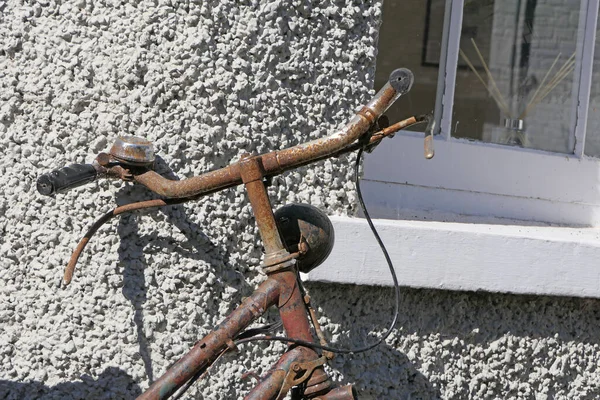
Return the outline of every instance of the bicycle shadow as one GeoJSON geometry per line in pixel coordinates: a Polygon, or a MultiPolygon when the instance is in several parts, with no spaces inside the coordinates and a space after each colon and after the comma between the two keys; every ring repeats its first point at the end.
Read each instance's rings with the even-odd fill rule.
{"type": "MultiPolygon", "coordinates": [[[[387,398],[412,400],[419,399],[435,400],[441,398],[440,389],[418,370],[419,366],[410,360],[404,353],[388,343],[393,341],[397,336],[392,333],[392,339],[367,352],[352,354],[337,354],[330,364],[332,368],[340,374],[342,384],[352,383],[358,391],[358,399],[365,400],[387,398]]],[[[335,347],[347,349],[363,347],[377,341],[377,337],[370,333],[387,331],[393,313],[390,300],[394,298],[391,290],[381,295],[374,295],[373,288],[351,285],[335,285],[334,291],[331,284],[306,281],[305,285],[313,301],[313,307],[320,307],[322,314],[330,320],[333,325],[325,324],[323,328],[330,344],[335,347]],[[376,314],[364,312],[372,309],[379,310],[376,314]]],[[[404,313],[401,307],[400,314],[404,313]]]]}
{"type": "MultiPolygon", "coordinates": [[[[486,365],[496,356],[504,357],[518,351],[524,355],[518,359],[524,371],[531,371],[541,367],[549,368],[558,359],[568,357],[573,348],[572,343],[587,344],[594,348],[600,344],[600,300],[594,299],[492,293],[462,292],[427,289],[401,288],[400,314],[396,329],[384,344],[366,353],[337,356],[332,366],[341,372],[345,381],[356,383],[364,398],[432,399],[441,398],[440,388],[450,382],[445,382],[448,365],[452,365],[453,374],[460,374],[463,379],[462,387],[454,387],[454,395],[461,398],[472,398],[474,393],[468,384],[473,377],[468,365],[457,369],[457,365],[475,349],[490,354],[481,361],[486,365]],[[538,346],[551,346],[542,351],[538,346]],[[420,370],[433,377],[433,382],[420,370]],[[544,351],[550,351],[552,355],[544,356],[544,351]]],[[[338,347],[356,347],[373,342],[376,338],[369,332],[383,332],[391,319],[394,295],[392,288],[343,285],[310,282],[306,284],[314,301],[313,306],[319,306],[334,325],[324,327],[331,342],[338,347]]],[[[548,383],[539,383],[548,389],[548,398],[552,398],[557,391],[568,391],[570,380],[557,380],[548,383]]],[[[522,380],[530,385],[528,374],[511,375],[499,369],[496,378],[501,388],[506,381],[522,380]]],[[[580,375],[581,371],[567,362],[565,376],[580,375]]],[[[503,397],[511,397],[517,393],[497,393],[503,397]]],[[[594,391],[594,398],[600,396],[599,388],[594,391]]]]}
{"type": "MultiPolygon", "coordinates": [[[[153,286],[153,292],[159,292],[157,278],[158,273],[164,278],[164,273],[158,270],[155,265],[148,265],[146,258],[153,259],[163,253],[176,253],[180,259],[184,259],[195,264],[200,262],[209,265],[212,272],[219,277],[211,283],[210,290],[216,297],[228,287],[235,287],[240,298],[252,290],[242,276],[232,268],[227,252],[215,245],[203,231],[202,227],[188,218],[184,206],[180,204],[163,207],[154,210],[130,213],[121,215],[116,229],[121,243],[118,250],[119,264],[123,272],[123,284],[122,293],[131,303],[134,309],[134,323],[136,327],[139,351],[149,383],[153,382],[155,377],[153,372],[151,347],[145,331],[144,314],[145,306],[149,299],[149,286],[153,286]],[[161,231],[154,230],[150,233],[140,233],[146,223],[141,221],[141,216],[149,216],[161,225],[161,231]],[[173,233],[179,233],[186,237],[186,241],[177,240],[165,233],[164,223],[173,227],[173,233]],[[149,266],[152,272],[148,273],[149,266]]],[[[159,198],[154,194],[139,185],[123,186],[116,194],[115,200],[118,206],[134,202],[159,198]]],[[[179,180],[162,158],[157,157],[155,171],[169,179],[179,180]]],[[[202,282],[179,276],[172,280],[174,284],[173,290],[184,290],[187,285],[200,287],[202,282]]],[[[166,306],[164,310],[154,308],[153,312],[162,313],[165,321],[169,310],[166,306]]],[[[159,332],[166,329],[165,322],[155,327],[159,332]]],[[[232,307],[240,301],[233,295],[232,307]]],[[[201,326],[203,321],[193,321],[201,326]]]]}
{"type": "Polygon", "coordinates": [[[50,387],[41,382],[34,381],[26,382],[17,382],[0,380],[0,398],[6,400],[27,400],[34,399],[55,400],[108,399],[116,399],[135,398],[141,394],[141,389],[135,382],[131,376],[121,369],[113,367],[109,367],[99,375],[97,379],[84,375],[80,377],[81,381],[77,382],[64,382],[50,387]]]}

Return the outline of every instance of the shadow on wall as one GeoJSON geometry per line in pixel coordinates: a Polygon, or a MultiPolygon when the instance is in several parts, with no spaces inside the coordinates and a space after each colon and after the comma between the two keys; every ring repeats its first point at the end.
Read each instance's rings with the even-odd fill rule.
{"type": "Polygon", "coordinates": [[[81,377],[81,381],[77,382],[60,383],[54,386],[49,387],[39,382],[34,381],[28,382],[15,382],[0,380],[0,398],[6,400],[18,400],[41,399],[47,400],[104,399],[119,399],[134,398],[141,394],[141,390],[129,375],[125,371],[112,367],[107,369],[95,380],[90,377],[85,375],[81,377]]]}
{"type": "MultiPolygon", "coordinates": [[[[330,322],[322,326],[331,345],[346,349],[364,347],[378,340],[371,332],[385,332],[391,321],[393,309],[393,291],[388,288],[378,288],[349,285],[336,285],[310,282],[305,284],[311,296],[314,307],[319,307],[321,315],[327,318],[330,322]]],[[[343,375],[342,382],[354,384],[361,400],[372,400],[385,398],[403,400],[425,399],[430,400],[441,399],[440,388],[433,384],[419,371],[417,363],[411,362],[403,350],[387,344],[392,343],[397,335],[393,334],[385,343],[367,352],[348,355],[337,354],[331,363],[332,368],[343,375]]],[[[404,307],[401,306],[398,327],[403,324],[404,307]]]]}
{"type": "MultiPolygon", "coordinates": [[[[341,373],[345,382],[355,383],[363,399],[393,398],[399,399],[476,398],[512,398],[524,393],[544,393],[550,398],[565,398],[586,393],[592,398],[600,398],[600,387],[595,376],[600,358],[597,350],[600,345],[600,300],[590,299],[409,289],[402,288],[399,322],[386,344],[365,353],[336,356],[332,366],[341,373]],[[573,383],[580,380],[588,383],[578,389],[573,383]]],[[[331,343],[339,347],[357,347],[376,341],[371,332],[384,332],[392,318],[394,296],[392,288],[314,283],[306,284],[314,303],[332,323],[323,327],[331,343]]]]}
{"type": "MultiPolygon", "coordinates": [[[[117,230],[121,243],[119,250],[119,264],[123,270],[123,284],[122,293],[131,303],[134,309],[134,323],[136,328],[139,351],[149,383],[155,381],[150,342],[145,334],[144,311],[149,308],[144,305],[148,300],[149,285],[156,289],[156,274],[149,274],[144,271],[148,268],[144,255],[152,256],[156,252],[176,253],[189,260],[206,262],[221,279],[212,285],[211,290],[218,293],[223,291],[225,287],[232,286],[244,293],[249,289],[243,279],[232,279],[231,274],[222,273],[229,263],[228,257],[219,250],[203,232],[201,226],[189,220],[182,205],[175,205],[152,210],[162,212],[168,223],[176,227],[188,240],[182,244],[176,240],[159,236],[158,230],[142,236],[139,232],[139,216],[135,213],[122,215],[119,220],[117,230]]],[[[136,185],[121,188],[116,195],[116,202],[119,206],[158,197],[143,187],[136,185]]],[[[163,159],[157,156],[155,170],[168,179],[179,180],[163,159]]],[[[162,313],[166,316],[162,325],[166,324],[168,309],[161,310],[155,306],[150,306],[153,313],[162,313]]],[[[163,331],[166,326],[153,326],[154,331],[163,331]]],[[[181,275],[176,291],[185,283],[181,275]]]]}

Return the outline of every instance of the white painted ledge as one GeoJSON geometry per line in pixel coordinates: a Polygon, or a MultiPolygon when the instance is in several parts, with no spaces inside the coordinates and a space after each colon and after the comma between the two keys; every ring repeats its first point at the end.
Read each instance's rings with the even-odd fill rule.
{"type": "MultiPolygon", "coordinates": [[[[385,220],[379,219],[374,221],[395,265],[401,286],[456,290],[503,292],[588,297],[600,297],[600,228],[574,228],[543,226],[524,226],[450,222],[385,220]]],[[[308,274],[308,280],[358,284],[392,286],[392,280],[384,258],[364,218],[331,217],[335,228],[336,240],[332,253],[326,262],[308,274]]]]}

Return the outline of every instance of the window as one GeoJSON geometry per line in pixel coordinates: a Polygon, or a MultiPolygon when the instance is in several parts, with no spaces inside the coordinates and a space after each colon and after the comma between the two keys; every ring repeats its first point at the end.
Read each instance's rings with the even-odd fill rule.
{"type": "MultiPolygon", "coordinates": [[[[433,110],[437,128],[435,139],[436,156],[430,161],[423,158],[423,135],[417,131],[400,134],[375,150],[375,155],[365,157],[363,187],[365,199],[389,251],[402,286],[600,297],[600,285],[596,268],[600,245],[600,130],[600,45],[596,43],[599,0],[427,0],[409,0],[400,2],[384,1],[375,87],[382,86],[392,69],[403,66],[413,69],[416,81],[410,93],[402,98],[387,112],[391,121],[433,110]]],[[[336,246],[325,265],[310,272],[310,279],[350,283],[390,285],[385,263],[363,220],[335,216],[336,246]]]]}
{"type": "MultiPolygon", "coordinates": [[[[596,40],[600,35],[600,24],[597,24],[595,49],[593,57],[592,77],[591,81],[590,100],[590,104],[588,110],[588,117],[585,142],[585,154],[591,156],[600,157],[600,73],[600,40],[596,40]]],[[[594,18],[593,13],[589,18],[594,18]]],[[[591,58],[591,54],[587,56],[591,58]]]]}
{"type": "Polygon", "coordinates": [[[594,53],[599,1],[501,0],[472,1],[468,0],[413,0],[405,2],[384,2],[377,65],[376,88],[383,84],[392,68],[405,65],[413,70],[416,81],[411,92],[391,109],[391,120],[434,110],[438,130],[435,142],[436,155],[432,161],[423,160],[420,135],[416,134],[397,137],[378,150],[378,156],[365,159],[365,184],[372,195],[367,199],[376,209],[376,215],[387,218],[402,213],[404,209],[432,209],[461,214],[480,215],[578,225],[600,225],[600,180],[596,156],[600,156],[600,79],[600,57],[594,53]]]}

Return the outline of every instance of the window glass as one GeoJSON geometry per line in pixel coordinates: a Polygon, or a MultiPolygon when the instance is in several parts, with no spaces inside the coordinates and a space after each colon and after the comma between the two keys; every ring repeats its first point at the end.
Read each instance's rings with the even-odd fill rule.
{"type": "Polygon", "coordinates": [[[418,0],[392,1],[383,1],[383,21],[379,34],[377,62],[375,81],[375,88],[379,89],[386,83],[391,72],[395,69],[401,67],[409,68],[415,76],[415,82],[410,92],[406,95],[401,97],[386,113],[392,123],[412,115],[418,115],[434,111],[435,105],[442,38],[445,0],[432,0],[428,1],[418,0]]]}
{"type": "Polygon", "coordinates": [[[573,76],[580,7],[579,2],[568,0],[465,0],[464,6],[451,132],[453,137],[466,138],[487,142],[514,145],[557,152],[572,153],[574,149],[574,134],[572,130],[573,76]]]}
{"type": "Polygon", "coordinates": [[[590,100],[586,133],[586,137],[584,151],[586,155],[600,157],[600,21],[599,21],[596,33],[596,39],[591,83],[590,100]]]}

